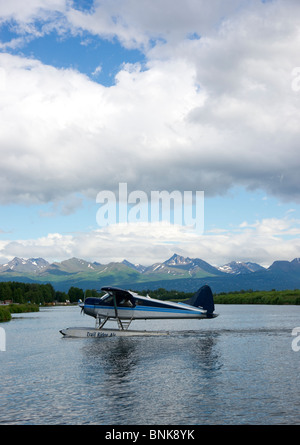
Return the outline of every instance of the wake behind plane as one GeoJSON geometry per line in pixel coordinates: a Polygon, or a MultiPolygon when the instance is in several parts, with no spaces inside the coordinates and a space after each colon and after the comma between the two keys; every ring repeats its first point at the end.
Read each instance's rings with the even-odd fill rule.
{"type": "Polygon", "coordinates": [[[149,296],[142,296],[134,292],[114,287],[102,287],[101,290],[105,291],[105,295],[100,298],[90,297],[86,298],[85,301],[79,304],[83,313],[96,318],[96,325],[94,329],[88,328],[70,328],[59,331],[65,336],[94,337],[121,336],[144,335],[165,335],[167,332],[141,331],[133,331],[128,329],[133,320],[176,319],[210,319],[218,316],[214,312],[215,308],[212,291],[208,285],[204,285],[188,300],[183,303],[178,303],[150,298],[149,296]],[[107,329],[103,326],[110,320],[115,320],[118,324],[118,329],[107,329]]]}

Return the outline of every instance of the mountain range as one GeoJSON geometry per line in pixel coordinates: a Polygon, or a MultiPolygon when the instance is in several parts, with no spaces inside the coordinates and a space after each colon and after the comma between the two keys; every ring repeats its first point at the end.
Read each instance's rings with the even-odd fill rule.
{"type": "Polygon", "coordinates": [[[126,260],[119,262],[112,262],[108,264],[101,264],[97,262],[89,262],[83,259],[73,258],[59,262],[50,263],[42,258],[33,258],[25,259],[16,257],[7,263],[0,266],[0,281],[14,281],[44,283],[51,283],[56,290],[68,291],[71,286],[79,287],[83,289],[95,289],[99,290],[102,286],[109,285],[138,290],[164,288],[168,290],[175,289],[179,291],[191,292],[197,290],[202,284],[209,284],[215,293],[236,291],[252,289],[257,290],[269,290],[274,289],[279,290],[300,288],[300,257],[290,261],[275,261],[270,267],[265,268],[258,264],[250,262],[240,262],[234,261],[219,267],[215,267],[203,260],[197,258],[193,259],[175,254],[170,258],[163,262],[147,266],[133,264],[126,260]]]}

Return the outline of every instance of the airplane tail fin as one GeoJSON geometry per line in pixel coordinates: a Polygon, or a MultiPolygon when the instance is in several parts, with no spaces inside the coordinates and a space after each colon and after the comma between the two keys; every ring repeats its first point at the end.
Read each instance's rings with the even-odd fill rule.
{"type": "Polygon", "coordinates": [[[214,317],[213,313],[215,309],[212,290],[211,289],[208,285],[203,285],[188,301],[184,302],[192,306],[199,307],[200,305],[205,311],[206,309],[208,318],[210,317],[208,316],[214,317]]]}

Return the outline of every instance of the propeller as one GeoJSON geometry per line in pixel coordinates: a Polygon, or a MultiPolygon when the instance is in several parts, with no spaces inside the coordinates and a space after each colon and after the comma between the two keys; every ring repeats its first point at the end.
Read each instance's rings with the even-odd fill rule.
{"type": "Polygon", "coordinates": [[[81,314],[84,313],[84,301],[83,303],[80,299],[78,303],[78,304],[81,309],[81,314]]]}
{"type": "Polygon", "coordinates": [[[86,296],[86,291],[85,289],[84,296],[84,301],[82,302],[81,298],[78,303],[81,308],[81,315],[83,312],[83,316],[85,314],[84,309],[85,302],[86,296]]]}

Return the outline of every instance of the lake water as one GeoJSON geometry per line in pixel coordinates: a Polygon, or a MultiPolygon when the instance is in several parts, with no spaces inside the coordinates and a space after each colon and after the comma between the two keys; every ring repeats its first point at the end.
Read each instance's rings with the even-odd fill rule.
{"type": "Polygon", "coordinates": [[[78,307],[59,307],[43,308],[37,313],[15,315],[12,321],[0,325],[6,331],[6,351],[0,351],[1,380],[0,385],[0,424],[39,425],[77,424],[120,425],[145,425],[262,424],[300,424],[300,352],[292,349],[292,330],[300,325],[300,306],[216,305],[219,318],[208,320],[133,322],[132,328],[169,330],[170,335],[158,337],[106,338],[71,339],[62,337],[58,330],[73,326],[95,326],[92,318],[81,314],[78,307]]]}

